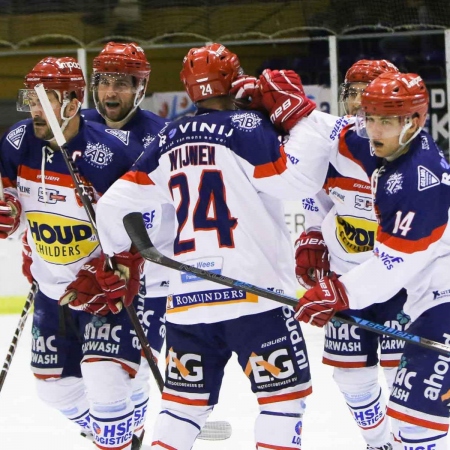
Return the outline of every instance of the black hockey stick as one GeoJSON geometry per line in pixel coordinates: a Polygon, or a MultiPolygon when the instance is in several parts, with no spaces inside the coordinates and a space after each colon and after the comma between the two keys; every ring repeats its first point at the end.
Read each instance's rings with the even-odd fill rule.
{"type": "MultiPolygon", "coordinates": [[[[70,157],[67,150],[66,140],[62,132],[51,105],[43,84],[38,84],[35,89],[47,118],[47,119],[71,176],[78,194],[100,245],[99,237],[95,219],[95,212],[93,208],[91,200],[85,186],[82,181],[77,167],[74,162],[70,157]]],[[[164,381],[158,368],[145,333],[140,323],[133,304],[125,308],[138,338],[147,361],[160,391],[162,391],[164,385],[164,381]]],[[[111,259],[107,257],[107,261],[111,268],[114,269],[111,259]]]]}
{"type": "MultiPolygon", "coordinates": [[[[255,294],[295,308],[299,300],[257,286],[185,264],[169,258],[160,253],[154,246],[151,241],[146,230],[141,213],[137,212],[127,214],[123,219],[124,226],[131,240],[137,249],[144,258],[152,262],[183,272],[192,273],[202,278],[227,286],[255,294]]],[[[339,313],[337,313],[332,317],[340,322],[358,326],[369,331],[390,336],[414,344],[437,351],[447,356],[450,356],[450,346],[403,331],[399,330],[367,320],[353,316],[349,316],[339,313]]]]}
{"type": "Polygon", "coordinates": [[[36,294],[38,289],[38,285],[36,281],[33,281],[29,292],[27,296],[26,301],[22,310],[18,324],[16,329],[11,343],[0,374],[0,392],[2,388],[7,375],[14,355],[17,347],[18,342],[23,330],[32,305],[36,294]]]}

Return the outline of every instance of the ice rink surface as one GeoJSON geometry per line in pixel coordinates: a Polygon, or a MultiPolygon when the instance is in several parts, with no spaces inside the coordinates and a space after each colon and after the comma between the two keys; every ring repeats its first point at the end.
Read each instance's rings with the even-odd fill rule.
{"type": "MultiPolygon", "coordinates": [[[[33,377],[29,368],[31,337],[30,338],[31,317],[29,317],[0,396],[0,450],[94,450],[94,445],[78,435],[78,429],[56,411],[49,408],[38,399],[35,390],[33,377]]],[[[305,325],[303,329],[309,352],[313,383],[313,394],[307,399],[307,408],[303,422],[303,450],[365,450],[365,445],[332,378],[332,369],[321,364],[321,357],[323,341],[323,330],[305,325]]],[[[197,440],[193,448],[197,450],[254,450],[253,431],[253,424],[258,411],[256,400],[250,389],[249,382],[234,358],[228,363],[219,402],[209,420],[227,420],[232,426],[232,437],[227,440],[214,442],[197,440]]],[[[0,316],[0,360],[2,365],[19,319],[18,315],[0,316]]],[[[143,450],[150,448],[153,423],[159,411],[160,396],[156,384],[152,381],[152,391],[153,399],[147,419],[143,450]]]]}

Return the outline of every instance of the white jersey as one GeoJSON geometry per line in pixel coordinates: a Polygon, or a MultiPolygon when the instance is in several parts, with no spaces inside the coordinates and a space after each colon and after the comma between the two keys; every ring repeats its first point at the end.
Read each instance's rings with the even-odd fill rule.
{"type": "Polygon", "coordinates": [[[372,202],[371,185],[370,177],[381,160],[370,151],[369,140],[358,138],[353,129],[353,118],[343,116],[342,120],[350,123],[340,134],[334,135],[328,171],[324,189],[306,205],[305,210],[307,229],[320,229],[329,252],[331,270],[341,275],[371,257],[378,225],[372,202]]]}
{"type": "MultiPolygon", "coordinates": [[[[172,204],[177,216],[173,253],[178,261],[285,294],[294,295],[296,290],[293,251],[285,221],[282,200],[293,200],[314,194],[323,186],[329,153],[329,135],[323,136],[317,132],[317,123],[326,114],[314,113],[292,128],[288,141],[283,145],[270,122],[262,114],[251,111],[216,111],[202,110],[196,115],[168,125],[151,145],[159,147],[159,158],[152,157],[156,152],[146,152],[129,173],[116,182],[99,202],[97,219],[101,242],[105,252],[111,255],[131,243],[122,224],[122,217],[132,211],[147,211],[152,202],[172,204]]],[[[279,303],[202,279],[185,272],[172,271],[166,317],[171,322],[183,324],[216,322],[265,311],[279,307],[279,303]]]]}

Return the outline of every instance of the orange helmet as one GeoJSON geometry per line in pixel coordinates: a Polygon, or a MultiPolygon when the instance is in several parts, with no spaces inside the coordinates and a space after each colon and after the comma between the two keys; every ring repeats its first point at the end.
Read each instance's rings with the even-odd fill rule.
{"type": "Polygon", "coordinates": [[[423,127],[426,121],[429,103],[429,95],[426,87],[422,79],[418,74],[410,73],[405,74],[390,72],[382,74],[368,85],[362,95],[361,107],[365,114],[392,116],[407,116],[418,115],[419,119],[419,126],[423,127]]]}
{"type": "Polygon", "coordinates": [[[93,70],[94,74],[99,73],[121,73],[128,74],[140,79],[148,79],[151,71],[150,65],[142,48],[135,43],[122,43],[108,42],[98,56],[93,59],[93,70]]]}
{"type": "Polygon", "coordinates": [[[192,101],[195,102],[209,98],[228,95],[233,81],[243,72],[237,55],[231,52],[224,46],[214,42],[213,44],[199,48],[192,48],[184,58],[180,78],[184,84],[187,92],[192,101]]]}
{"type": "Polygon", "coordinates": [[[70,100],[70,95],[73,91],[80,102],[83,102],[85,87],[86,85],[82,70],[78,62],[73,57],[63,57],[59,58],[53,57],[47,57],[43,59],[26,75],[24,84],[27,89],[33,89],[38,84],[42,83],[45,89],[55,91],[58,95],[61,102],[65,100],[70,100]]]}
{"type": "Polygon", "coordinates": [[[360,60],[353,64],[347,71],[345,77],[344,83],[352,83],[354,82],[369,83],[383,73],[388,72],[398,73],[399,71],[397,67],[393,64],[387,60],[383,59],[384,60],[360,60]]]}

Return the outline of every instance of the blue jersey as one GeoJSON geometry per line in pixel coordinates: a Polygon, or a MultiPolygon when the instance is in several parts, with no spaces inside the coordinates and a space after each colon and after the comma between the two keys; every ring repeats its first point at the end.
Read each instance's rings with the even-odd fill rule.
{"type": "MultiPolygon", "coordinates": [[[[51,298],[58,299],[86,261],[101,254],[98,240],[75,188],[72,178],[60,151],[54,151],[49,148],[46,141],[37,138],[34,133],[32,119],[26,119],[14,125],[5,133],[0,142],[0,169],[5,191],[19,198],[23,211],[22,221],[26,221],[28,229],[28,241],[32,249],[33,261],[31,270],[43,293],[51,298]]],[[[67,143],[68,152],[78,168],[82,181],[86,186],[94,205],[99,197],[110,187],[112,183],[127,171],[143,150],[142,145],[131,136],[130,132],[110,133],[104,125],[84,121],[81,117],[79,133],[67,143]]]]}
{"type": "MultiPolygon", "coordinates": [[[[172,254],[173,230],[174,215],[168,208],[156,204],[149,208],[143,212],[146,227],[156,247],[165,253],[172,254]]],[[[165,120],[151,112],[137,108],[136,112],[128,122],[119,130],[114,130],[110,129],[110,133],[127,131],[140,141],[146,149],[156,137],[166,123],[165,120]]],[[[157,297],[166,295],[167,291],[169,276],[169,269],[162,266],[146,262],[144,270],[144,274],[142,282],[145,287],[145,297],[157,297]]],[[[106,123],[104,119],[95,108],[93,109],[82,110],[82,114],[86,120],[102,123],[106,123]]]]}
{"type": "Polygon", "coordinates": [[[450,202],[450,166],[433,140],[426,132],[422,131],[412,142],[410,148],[407,152],[391,162],[384,161],[383,166],[375,171],[372,180],[375,213],[379,224],[374,245],[373,256],[364,263],[341,277],[348,291],[351,309],[360,309],[373,303],[386,301],[404,286],[408,292],[408,299],[405,305],[405,311],[413,320],[426,310],[436,305],[450,301],[450,285],[448,281],[448,267],[450,267],[450,227],[448,227],[450,202]]]}

